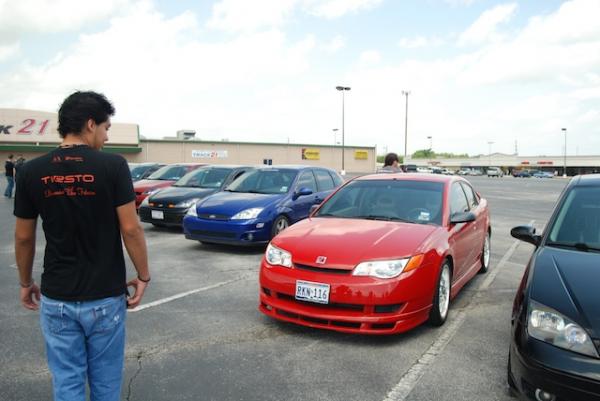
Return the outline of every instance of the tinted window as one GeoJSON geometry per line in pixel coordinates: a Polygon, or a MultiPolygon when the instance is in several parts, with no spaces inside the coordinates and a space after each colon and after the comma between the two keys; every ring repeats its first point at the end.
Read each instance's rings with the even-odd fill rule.
{"type": "Polygon", "coordinates": [[[148,179],[161,180],[178,180],[186,174],[187,170],[185,166],[164,166],[149,176],[148,179]]]}
{"type": "Polygon", "coordinates": [[[332,176],[335,186],[336,187],[337,187],[343,184],[343,179],[337,174],[333,172],[330,172],[331,177],[332,176]]]}
{"type": "Polygon", "coordinates": [[[274,169],[255,169],[247,172],[235,180],[227,186],[226,190],[232,192],[240,192],[261,193],[268,194],[287,193],[297,173],[297,170],[285,169],[274,169]]]}
{"type": "Polygon", "coordinates": [[[313,193],[318,192],[317,189],[317,185],[313,174],[311,170],[307,170],[307,171],[302,172],[298,180],[296,187],[298,189],[302,188],[306,188],[311,189],[313,193]]]}
{"type": "Polygon", "coordinates": [[[336,186],[331,176],[327,171],[323,170],[314,170],[315,175],[317,180],[319,191],[327,191],[332,189],[336,186]]]}
{"type": "Polygon", "coordinates": [[[174,186],[191,187],[214,188],[220,188],[232,170],[227,168],[201,168],[187,174],[174,184],[174,186]]]}
{"type": "Polygon", "coordinates": [[[451,214],[462,212],[469,211],[469,208],[465,194],[460,184],[458,183],[453,183],[451,189],[450,198],[450,202],[451,214]]]}
{"type": "Polygon", "coordinates": [[[549,241],[554,242],[572,245],[579,243],[588,245],[596,248],[600,247],[600,188],[586,187],[575,187],[570,191],[562,205],[555,221],[550,229],[549,241]]]}
{"type": "Polygon", "coordinates": [[[346,218],[358,218],[378,220],[403,221],[422,224],[434,224],[441,225],[443,189],[443,183],[400,180],[356,180],[339,189],[319,210],[317,216],[322,217],[332,216],[346,218]]]}
{"type": "Polygon", "coordinates": [[[468,204],[471,209],[476,207],[479,203],[477,196],[471,186],[465,183],[461,183],[462,186],[465,193],[467,197],[468,204]]]}

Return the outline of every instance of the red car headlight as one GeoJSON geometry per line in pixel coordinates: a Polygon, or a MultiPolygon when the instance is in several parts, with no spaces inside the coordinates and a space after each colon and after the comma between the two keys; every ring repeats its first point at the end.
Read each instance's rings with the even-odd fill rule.
{"type": "Polygon", "coordinates": [[[291,253],[277,247],[269,243],[266,250],[265,254],[265,258],[268,263],[272,265],[278,265],[290,268],[292,267],[292,258],[291,253]]]}
{"type": "Polygon", "coordinates": [[[416,255],[410,258],[399,259],[395,260],[371,261],[362,262],[355,267],[353,273],[354,276],[369,276],[386,279],[389,278],[394,278],[400,275],[401,273],[412,270],[420,266],[423,258],[422,254],[416,255]]]}

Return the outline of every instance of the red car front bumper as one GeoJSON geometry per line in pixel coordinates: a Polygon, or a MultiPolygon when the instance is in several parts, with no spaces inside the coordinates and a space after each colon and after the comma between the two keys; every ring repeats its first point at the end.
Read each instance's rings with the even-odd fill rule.
{"type": "Polygon", "coordinates": [[[439,269],[433,265],[423,266],[393,279],[383,279],[352,276],[350,272],[324,273],[308,270],[269,265],[263,258],[260,273],[260,300],[259,311],[274,318],[310,327],[328,329],[343,332],[369,334],[392,334],[406,331],[423,323],[428,319],[439,269]],[[301,280],[329,284],[330,288],[329,304],[321,304],[295,299],[296,280],[301,280]]]}

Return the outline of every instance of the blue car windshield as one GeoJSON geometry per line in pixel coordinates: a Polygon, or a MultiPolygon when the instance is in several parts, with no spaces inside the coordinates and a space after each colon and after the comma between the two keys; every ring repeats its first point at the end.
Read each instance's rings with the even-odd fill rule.
{"type": "Polygon", "coordinates": [[[579,249],[583,251],[592,250],[598,250],[600,247],[600,187],[576,187],[571,190],[562,204],[558,213],[557,217],[550,228],[550,232],[547,244],[553,246],[564,246],[579,249]]]}
{"type": "Polygon", "coordinates": [[[217,189],[221,187],[233,169],[228,168],[200,168],[189,173],[184,176],[174,184],[174,186],[181,187],[189,187],[210,188],[217,189]]]}
{"type": "Polygon", "coordinates": [[[280,194],[288,192],[297,173],[297,170],[289,169],[283,169],[269,168],[267,169],[257,169],[249,171],[232,182],[226,189],[226,191],[233,192],[257,193],[266,194],[280,194]]]}
{"type": "Polygon", "coordinates": [[[147,179],[156,180],[178,180],[188,172],[185,166],[164,166],[150,175],[147,179]]]}
{"type": "Polygon", "coordinates": [[[334,194],[318,211],[315,217],[333,217],[406,222],[421,224],[430,224],[441,225],[442,221],[443,190],[445,184],[438,182],[415,181],[409,180],[357,180],[349,183],[334,194]]]}

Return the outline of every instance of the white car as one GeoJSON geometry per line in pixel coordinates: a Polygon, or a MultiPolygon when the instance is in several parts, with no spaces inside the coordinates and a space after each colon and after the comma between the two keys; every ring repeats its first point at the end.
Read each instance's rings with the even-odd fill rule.
{"type": "Polygon", "coordinates": [[[417,167],[417,172],[420,173],[432,173],[432,169],[431,169],[427,167],[417,167]]]}
{"type": "Polygon", "coordinates": [[[504,173],[499,167],[489,167],[487,170],[487,176],[490,177],[503,177],[504,173]]]}

